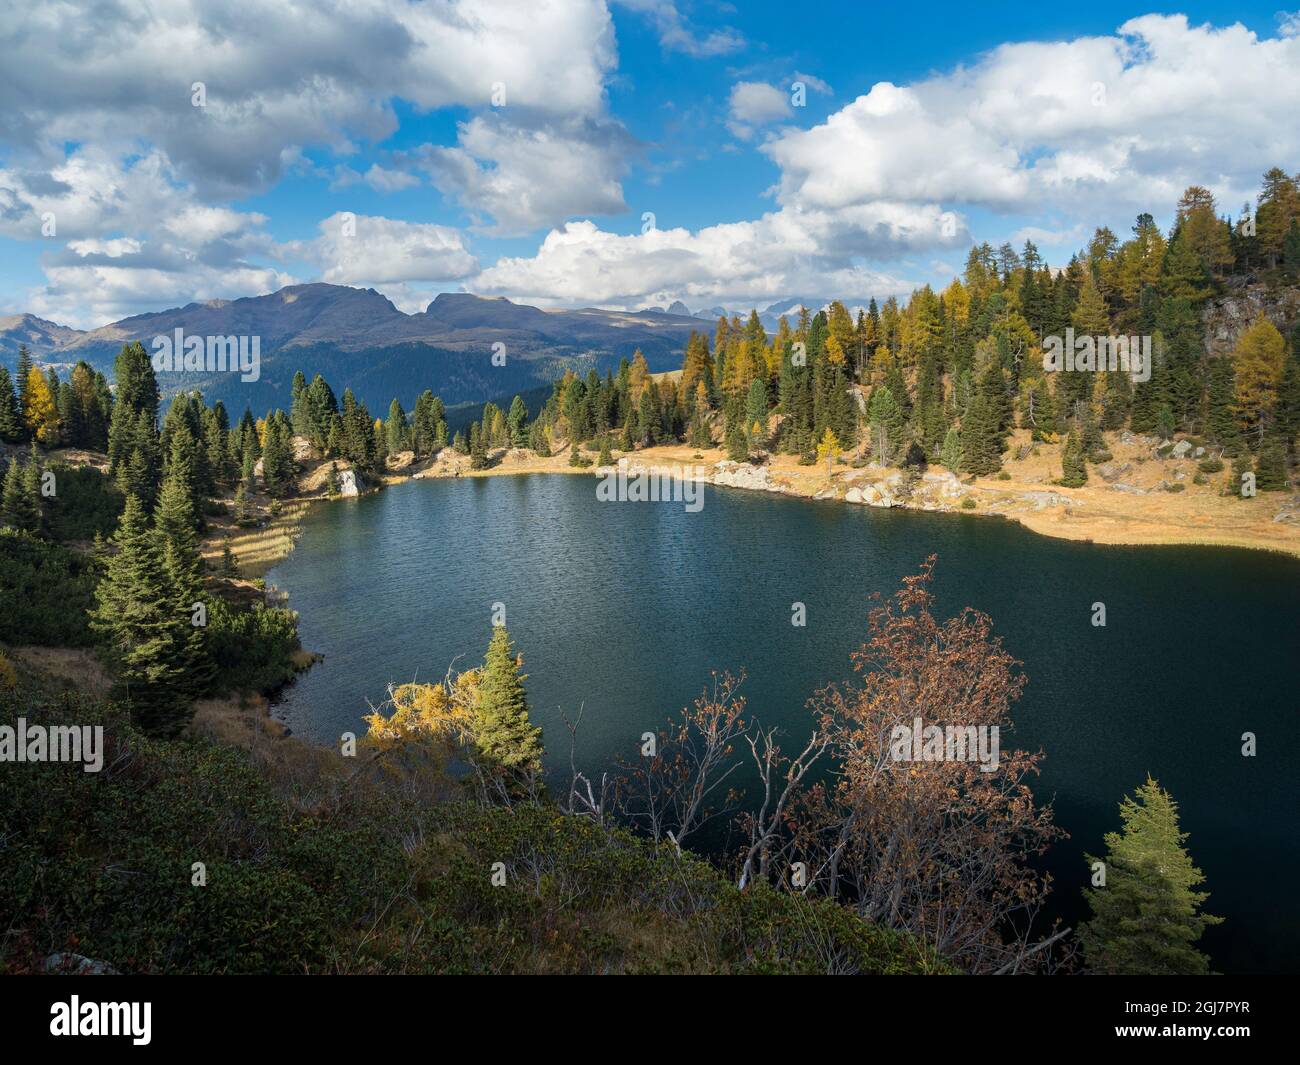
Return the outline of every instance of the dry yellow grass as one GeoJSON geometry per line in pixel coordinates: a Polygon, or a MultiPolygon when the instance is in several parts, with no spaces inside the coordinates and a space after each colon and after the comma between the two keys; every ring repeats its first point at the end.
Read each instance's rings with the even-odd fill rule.
{"type": "Polygon", "coordinates": [[[7,654],[20,671],[35,675],[48,685],[51,681],[55,687],[84,692],[96,698],[106,697],[112,685],[112,680],[104,666],[90,651],[82,649],[36,646],[17,646],[7,648],[7,654]]]}
{"type": "Polygon", "coordinates": [[[213,522],[202,547],[203,556],[212,568],[219,569],[222,561],[224,545],[228,542],[235,557],[240,577],[252,578],[261,576],[292,551],[296,540],[301,531],[301,519],[310,504],[308,500],[295,500],[284,503],[278,516],[269,517],[269,524],[259,528],[244,529],[229,522],[213,522]]]}

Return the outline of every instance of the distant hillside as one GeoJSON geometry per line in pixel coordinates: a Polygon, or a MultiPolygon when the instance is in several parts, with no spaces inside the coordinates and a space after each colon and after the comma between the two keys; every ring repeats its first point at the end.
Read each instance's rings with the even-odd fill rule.
{"type": "MultiPolygon", "coordinates": [[[[12,369],[20,346],[24,344],[33,352],[39,355],[54,351],[85,335],[80,331],[28,314],[9,316],[0,316],[0,363],[12,369]]],[[[51,356],[41,361],[57,361],[51,356]]]]}
{"type": "Polygon", "coordinates": [[[325,284],[291,286],[268,295],[231,300],[216,300],[130,317],[90,331],[79,331],[27,315],[0,319],[0,361],[12,368],[20,344],[26,343],[40,363],[72,364],[81,358],[106,371],[124,343],[139,340],[149,346],[153,338],[182,329],[186,335],[261,337],[261,377],[256,383],[244,383],[235,374],[162,374],[159,379],[166,392],[195,388],[237,410],[285,405],[294,372],[323,373],[338,390],[350,386],[374,411],[384,410],[394,395],[409,407],[420,390],[431,388],[450,404],[474,402],[547,384],[566,367],[609,369],[640,348],[653,371],[676,367],[691,329],[708,329],[700,319],[666,311],[548,310],[465,294],[441,294],[421,313],[405,314],[377,291],[325,284]],[[497,343],[505,345],[505,366],[492,364],[492,356],[497,343]]]}

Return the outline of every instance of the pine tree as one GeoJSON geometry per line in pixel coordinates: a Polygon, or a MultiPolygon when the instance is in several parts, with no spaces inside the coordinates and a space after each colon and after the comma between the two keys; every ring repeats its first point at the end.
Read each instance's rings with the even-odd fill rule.
{"type": "Polygon", "coordinates": [[[767,394],[764,382],[756,378],[750,385],[746,401],[746,424],[749,429],[752,447],[759,449],[766,447],[767,401],[767,394]],[[759,427],[756,433],[754,429],[755,425],[759,427]]]}
{"type": "Polygon", "coordinates": [[[20,344],[15,370],[16,392],[16,404],[20,427],[19,438],[17,442],[25,442],[29,437],[25,416],[30,375],[34,365],[28,349],[25,344],[20,344]]]}
{"type": "Polygon", "coordinates": [[[297,465],[293,455],[289,423],[282,411],[277,411],[267,419],[265,440],[262,454],[263,480],[267,493],[273,496],[281,497],[291,494],[296,488],[297,465]]]}
{"type": "MultiPolygon", "coordinates": [[[[1180,832],[1176,803],[1151,777],[1137,790],[1136,798],[1125,797],[1120,806],[1123,831],[1106,834],[1105,884],[1084,891],[1093,916],[1080,926],[1080,936],[1089,970],[1107,974],[1203,975],[1208,973],[1208,958],[1194,947],[1205,928],[1223,920],[1199,911],[1209,894],[1195,890],[1205,879],[1194,865],[1185,847],[1187,834],[1180,832]]],[[[1085,860],[1094,867],[1097,860],[1088,855],[1085,860]]]]}
{"type": "Polygon", "coordinates": [[[600,448],[597,465],[601,467],[612,466],[613,462],[608,433],[601,436],[600,448]]]}
{"type": "Polygon", "coordinates": [[[409,428],[406,413],[398,400],[394,398],[391,402],[387,419],[385,425],[386,447],[388,454],[396,454],[406,449],[409,437],[409,428]]]}
{"type": "Polygon", "coordinates": [[[948,429],[940,450],[939,460],[944,467],[955,473],[962,469],[963,452],[960,432],[955,426],[948,429]]]}
{"type": "Polygon", "coordinates": [[[539,419],[532,423],[529,432],[529,447],[540,457],[550,457],[551,453],[549,441],[549,434],[544,423],[539,419]]]}
{"type": "Polygon", "coordinates": [[[1067,438],[1062,458],[1063,470],[1063,475],[1060,482],[1062,486],[1074,488],[1081,487],[1087,482],[1088,476],[1081,434],[1072,431],[1067,438]]]}
{"type": "Polygon", "coordinates": [[[144,507],[136,496],[128,496],[113,542],[118,550],[105,561],[105,573],[96,590],[97,606],[92,615],[92,627],[104,638],[109,654],[118,667],[119,682],[141,729],[152,734],[174,737],[189,720],[183,667],[176,659],[176,648],[184,642],[183,628],[189,626],[189,619],[177,615],[156,533],[148,524],[144,507]]]}
{"type": "Polygon", "coordinates": [[[503,625],[494,629],[487,652],[474,706],[474,745],[488,765],[516,771],[534,772],[540,770],[544,751],[541,742],[541,729],[531,724],[524,686],[525,675],[519,672],[520,660],[515,653],[508,633],[503,625]]]}
{"type": "Polygon", "coordinates": [[[23,439],[24,429],[17,397],[8,369],[0,365],[0,441],[8,443],[18,443],[23,439]]]}
{"type": "Polygon", "coordinates": [[[474,421],[470,427],[469,451],[471,460],[470,466],[471,470],[480,470],[488,468],[488,454],[485,434],[478,423],[474,421]]]}
{"type": "Polygon", "coordinates": [[[515,395],[511,403],[506,419],[510,446],[518,448],[527,446],[528,437],[527,427],[528,417],[528,409],[521,396],[515,395]]]}
{"type": "Polygon", "coordinates": [[[238,564],[230,543],[228,537],[223,544],[222,560],[220,572],[223,577],[233,579],[239,576],[238,564]]]}
{"type": "Polygon", "coordinates": [[[1280,438],[1271,435],[1260,448],[1256,462],[1256,486],[1258,491],[1285,491],[1288,487],[1286,449],[1280,438]]]}
{"type": "Polygon", "coordinates": [[[133,450],[139,443],[137,432],[142,416],[151,432],[155,431],[159,398],[159,389],[149,356],[142,345],[137,342],[124,346],[116,358],[114,369],[114,381],[116,388],[109,428],[108,447],[111,474],[116,476],[121,465],[129,461],[133,450]]]}
{"type": "Polygon", "coordinates": [[[183,434],[178,434],[174,444],[173,457],[160,492],[156,516],[156,528],[162,539],[162,559],[173,609],[181,621],[175,633],[174,661],[181,671],[179,689],[194,698],[206,694],[215,671],[207,645],[205,627],[194,624],[196,608],[203,604],[205,612],[203,566],[195,532],[197,521],[192,498],[191,467],[184,448],[183,434]]]}
{"type": "Polygon", "coordinates": [[[983,392],[973,397],[961,424],[963,447],[963,470],[978,476],[986,476],[1001,469],[1002,437],[998,427],[998,412],[996,402],[983,392]]]}
{"type": "Polygon", "coordinates": [[[879,464],[884,465],[890,464],[902,446],[905,423],[905,415],[897,402],[891,389],[883,384],[873,389],[868,404],[868,419],[871,430],[871,445],[879,464]]]}
{"type": "Polygon", "coordinates": [[[0,498],[0,518],[6,526],[33,533],[39,532],[41,521],[39,495],[33,493],[22,465],[15,456],[9,463],[4,477],[2,494],[0,498]]]}
{"type": "Polygon", "coordinates": [[[724,446],[729,460],[739,463],[747,462],[749,457],[749,450],[747,438],[743,426],[738,418],[728,419],[724,434],[724,446]]]}
{"type": "Polygon", "coordinates": [[[1300,278],[1300,221],[1293,218],[1290,224],[1283,246],[1283,272],[1291,281],[1300,278]]]}
{"type": "Polygon", "coordinates": [[[1274,414],[1276,426],[1288,443],[1294,443],[1300,435],[1300,327],[1292,340],[1292,350],[1285,364],[1282,377],[1278,387],[1274,414]]]}
{"type": "Polygon", "coordinates": [[[1209,435],[1228,454],[1236,454],[1242,446],[1242,437],[1234,406],[1235,385],[1233,365],[1231,359],[1220,357],[1209,360],[1206,405],[1206,428],[1209,435]]]}
{"type": "Polygon", "coordinates": [[[571,437],[568,465],[574,468],[585,468],[590,466],[590,461],[585,458],[582,454],[580,441],[571,437]]]}

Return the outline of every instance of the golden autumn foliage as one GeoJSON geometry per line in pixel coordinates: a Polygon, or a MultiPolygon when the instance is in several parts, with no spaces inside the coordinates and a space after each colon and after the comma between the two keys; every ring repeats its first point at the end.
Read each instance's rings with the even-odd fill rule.
{"type": "Polygon", "coordinates": [[[1232,354],[1236,375],[1236,405],[1244,426],[1249,429],[1260,421],[1265,411],[1271,409],[1276,389],[1282,375],[1285,357],[1285,341],[1275,326],[1261,314],[1239,338],[1232,354]]]}
{"type": "Polygon", "coordinates": [[[29,371],[25,410],[23,414],[26,425],[34,434],[38,442],[44,447],[52,447],[59,443],[59,419],[55,399],[45,376],[38,368],[34,367],[29,371]]]}
{"type": "Polygon", "coordinates": [[[833,463],[841,455],[841,446],[834,432],[828,426],[817,445],[817,455],[818,461],[826,461],[829,475],[833,463]]]}
{"type": "Polygon", "coordinates": [[[391,688],[389,700],[364,718],[368,728],[365,743],[379,750],[386,751],[411,744],[428,743],[453,748],[473,741],[473,707],[479,679],[479,671],[472,670],[433,684],[411,682],[391,688]]]}

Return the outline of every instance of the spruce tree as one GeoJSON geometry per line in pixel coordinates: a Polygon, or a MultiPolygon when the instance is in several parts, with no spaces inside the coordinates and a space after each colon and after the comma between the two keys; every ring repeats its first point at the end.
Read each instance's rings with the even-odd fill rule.
{"type": "Polygon", "coordinates": [[[1269,436],[1261,447],[1256,460],[1256,486],[1258,491],[1283,491],[1287,489],[1287,463],[1285,446],[1277,436],[1269,436]]]}
{"type": "Polygon", "coordinates": [[[963,445],[963,470],[978,476],[986,476],[996,472],[1001,468],[1002,438],[998,425],[998,412],[995,400],[982,393],[973,398],[962,421],[961,430],[963,445]]]}
{"type": "Polygon", "coordinates": [[[207,645],[206,627],[194,624],[196,608],[203,603],[205,612],[203,565],[195,532],[197,521],[193,507],[190,466],[180,433],[177,435],[172,461],[160,492],[156,516],[156,528],[162,539],[163,567],[167,578],[172,606],[181,622],[175,633],[174,661],[181,670],[180,689],[192,697],[199,697],[207,692],[215,671],[207,645]]]}
{"type": "Polygon", "coordinates": [[[0,517],[4,524],[18,530],[34,533],[39,532],[41,521],[39,495],[33,495],[21,463],[16,457],[10,460],[3,481],[3,490],[0,496],[0,517]]]}
{"type": "Polygon", "coordinates": [[[8,369],[0,365],[0,441],[8,443],[17,443],[22,440],[24,428],[17,397],[8,369]]]}
{"type": "Polygon", "coordinates": [[[509,436],[509,446],[519,448],[527,445],[528,435],[527,430],[528,410],[526,405],[520,396],[516,395],[513,399],[506,417],[506,423],[509,436]]]}
{"type": "Polygon", "coordinates": [[[145,421],[151,433],[155,431],[159,398],[159,390],[151,361],[143,346],[137,342],[124,346],[116,358],[114,369],[114,381],[116,388],[109,428],[108,449],[111,474],[117,475],[120,466],[128,462],[135,447],[139,446],[138,432],[141,421],[145,421]]]}
{"type": "Polygon", "coordinates": [[[406,449],[409,437],[409,427],[406,414],[400,402],[395,397],[391,402],[385,426],[386,449],[388,454],[396,454],[406,449]]]}
{"type": "Polygon", "coordinates": [[[724,444],[728,458],[732,461],[740,463],[747,462],[749,455],[747,438],[739,421],[733,419],[727,426],[725,431],[724,444]]]}
{"type": "Polygon", "coordinates": [[[177,647],[184,643],[183,627],[189,627],[189,619],[178,616],[156,531],[149,526],[144,506],[135,495],[129,495],[113,539],[118,551],[106,560],[104,575],[96,590],[97,606],[92,614],[92,626],[103,638],[108,652],[115,665],[124,697],[131,703],[133,717],[143,730],[155,735],[173,736],[180,732],[189,718],[183,664],[177,661],[177,647]]]}
{"type": "Polygon", "coordinates": [[[489,766],[521,771],[540,771],[542,759],[541,729],[531,723],[523,682],[527,676],[519,672],[520,661],[514,650],[508,633],[503,625],[494,629],[487,652],[474,706],[474,745],[489,766]]]}
{"type": "MultiPolygon", "coordinates": [[[[1223,920],[1199,911],[1209,894],[1195,890],[1205,879],[1194,865],[1185,847],[1188,834],[1180,832],[1176,803],[1150,776],[1133,798],[1126,796],[1120,806],[1122,832],[1106,834],[1105,884],[1084,891],[1093,916],[1082,924],[1079,932],[1088,968],[1097,974],[1203,975],[1209,973],[1208,958],[1194,947],[1205,928],[1223,920]]],[[[1086,855],[1090,867],[1098,860],[1086,855]]]]}
{"type": "Polygon", "coordinates": [[[905,416],[889,386],[881,384],[872,390],[868,406],[868,419],[871,431],[870,443],[879,464],[889,465],[902,446],[905,423],[905,416]]]}
{"type": "Polygon", "coordinates": [[[16,389],[16,395],[15,399],[19,423],[19,431],[18,442],[25,442],[30,436],[25,418],[28,402],[28,391],[31,371],[34,365],[28,349],[25,344],[20,344],[15,371],[16,389]]]}
{"type": "Polygon", "coordinates": [[[529,433],[529,446],[538,457],[550,457],[549,435],[544,423],[539,419],[532,424],[529,433]]]}
{"type": "Polygon", "coordinates": [[[944,467],[956,474],[962,467],[963,451],[960,431],[955,427],[950,427],[946,434],[940,450],[939,460],[944,467]]]}
{"type": "Polygon", "coordinates": [[[1234,405],[1235,377],[1232,361],[1228,358],[1219,357],[1208,360],[1208,376],[1206,400],[1206,428],[1209,436],[1229,455],[1237,454],[1244,444],[1234,405]]]}
{"type": "Polygon", "coordinates": [[[1081,487],[1086,483],[1088,478],[1084,450],[1081,435],[1073,431],[1068,435],[1062,458],[1063,474],[1060,482],[1062,486],[1074,488],[1081,487]]]}
{"type": "Polygon", "coordinates": [[[469,450],[471,459],[470,468],[474,470],[486,469],[488,465],[487,445],[484,433],[478,423],[471,423],[469,450]]]}

